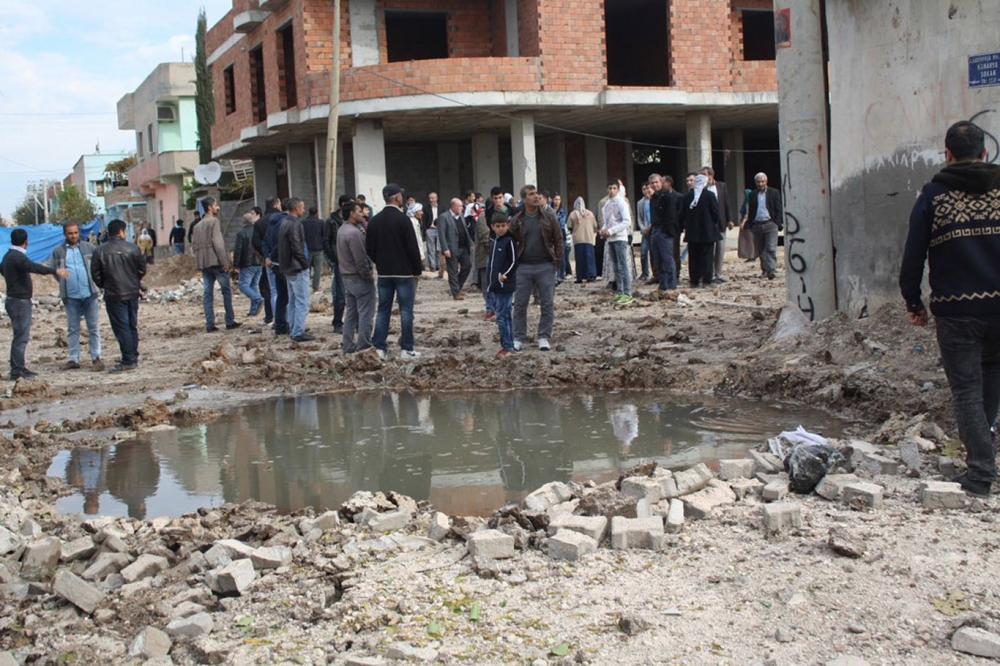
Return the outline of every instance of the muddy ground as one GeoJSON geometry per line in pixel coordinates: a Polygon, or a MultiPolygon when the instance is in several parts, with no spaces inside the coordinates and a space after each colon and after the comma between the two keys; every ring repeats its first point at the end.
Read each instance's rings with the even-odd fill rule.
{"type": "MultiPolygon", "coordinates": [[[[8,475],[0,487],[21,506],[9,523],[33,519],[49,534],[77,536],[80,522],[53,515],[50,503],[65,489],[43,475],[55,450],[106,443],[119,432],[205,421],[229,406],[280,394],[369,390],[445,391],[543,389],[563,392],[633,390],[700,392],[784,400],[818,406],[861,423],[856,434],[871,441],[894,413],[897,425],[918,414],[945,429],[937,451],[925,452],[924,478],[937,478],[937,454],[955,453],[949,395],[932,330],[908,325],[901,307],[886,307],[859,321],[837,315],[796,335],[774,339],[785,294],[783,271],[771,282],[729,253],[726,284],[662,298],[653,287],[637,286],[634,306],[615,309],[605,284],[559,285],[552,352],[541,352],[533,345],[538,309],[529,309],[529,342],[521,353],[499,360],[496,325],[483,320],[482,299],[451,300],[446,282],[426,273],[418,285],[415,336],[421,362],[379,361],[370,354],[343,357],[332,329],[328,295],[315,297],[308,323],[317,341],[298,345],[246,316],[247,299],[234,296],[241,329],[206,333],[201,309],[201,288],[189,257],[171,258],[150,267],[149,297],[139,305],[140,359],[138,370],[120,375],[90,372],[85,344],[83,369],[65,372],[65,321],[51,280],[39,279],[28,365],[40,378],[11,384],[0,402],[0,466],[8,475]]],[[[413,554],[387,552],[354,559],[359,582],[319,616],[289,610],[329,568],[314,552],[291,567],[296,574],[280,582],[269,579],[276,592],[242,597],[216,608],[229,621],[268,616],[276,632],[283,612],[293,618],[283,638],[264,641],[244,624],[216,632],[217,653],[175,645],[171,658],[178,663],[340,663],[352,649],[378,660],[394,639],[435,648],[437,661],[474,663],[563,662],[782,664],[826,663],[850,653],[875,664],[974,663],[948,645],[956,614],[940,611],[946,602],[985,627],[1000,620],[994,523],[1000,507],[994,497],[951,513],[921,509],[915,479],[881,479],[888,495],[885,510],[862,512],[806,497],[807,526],[790,536],[768,539],[759,529],[759,505],[741,502],[704,521],[689,523],[663,553],[599,551],[574,564],[554,563],[531,549],[500,577],[481,578],[467,566],[442,564],[414,577],[407,568],[413,554]],[[467,614],[472,599],[496,601],[481,621],[427,634],[427,609],[454,602],[467,614]],[[845,525],[869,545],[862,560],[841,560],[825,546],[830,527],[845,525]],[[649,626],[631,636],[616,629],[614,619],[625,613],[643,614],[649,626]]],[[[24,628],[50,612],[76,613],[49,595],[14,598],[3,593],[5,611],[14,615],[0,626],[0,664],[7,648],[20,664],[95,659],[129,661],[113,649],[70,647],[24,628]]],[[[99,622],[83,613],[60,628],[68,636],[96,635],[120,648],[142,627],[123,603],[99,622]]],[[[254,525],[276,520],[265,507],[231,507],[232,529],[215,529],[212,537],[247,536],[254,525]]],[[[118,351],[102,308],[104,361],[113,364],[118,351]]],[[[398,319],[394,319],[389,351],[395,357],[398,319]]],[[[221,296],[216,292],[216,312],[221,322],[221,296]]],[[[0,344],[10,341],[7,322],[0,344]]],[[[133,557],[143,545],[130,543],[133,557]]]]}

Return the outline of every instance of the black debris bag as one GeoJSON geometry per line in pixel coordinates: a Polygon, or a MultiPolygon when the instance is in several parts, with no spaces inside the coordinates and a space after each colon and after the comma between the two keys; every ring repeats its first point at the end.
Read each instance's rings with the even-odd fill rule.
{"type": "Polygon", "coordinates": [[[838,467],[847,465],[847,459],[835,448],[829,445],[812,443],[799,443],[794,446],[784,461],[784,466],[790,477],[791,488],[797,493],[804,494],[810,493],[825,475],[838,467]]]}

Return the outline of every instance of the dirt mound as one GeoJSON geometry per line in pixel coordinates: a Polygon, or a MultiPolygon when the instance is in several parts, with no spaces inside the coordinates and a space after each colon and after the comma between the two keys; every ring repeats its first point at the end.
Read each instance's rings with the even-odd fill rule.
{"type": "Polygon", "coordinates": [[[172,255],[166,258],[158,259],[155,264],[149,265],[143,282],[146,287],[158,289],[174,286],[199,274],[195,266],[195,261],[193,256],[186,254],[182,255],[172,255]]]}

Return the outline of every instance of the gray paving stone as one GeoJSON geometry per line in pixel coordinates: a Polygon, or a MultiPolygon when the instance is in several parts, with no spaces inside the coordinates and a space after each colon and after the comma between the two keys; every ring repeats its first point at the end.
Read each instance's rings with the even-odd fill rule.
{"type": "Polygon", "coordinates": [[[412,518],[412,514],[408,509],[401,508],[383,513],[379,513],[372,517],[367,522],[367,526],[374,531],[381,532],[389,532],[405,528],[412,518]]]}
{"type": "Polygon", "coordinates": [[[874,453],[869,453],[864,456],[861,463],[861,468],[873,476],[882,475],[898,475],[899,462],[890,458],[874,453]]]}
{"type": "Polygon", "coordinates": [[[770,533],[778,533],[793,528],[801,527],[802,523],[801,505],[795,502],[783,501],[762,505],[762,512],[765,530],[770,533]]]}
{"type": "Polygon", "coordinates": [[[64,570],[57,573],[53,582],[53,592],[88,614],[93,613],[103,600],[106,595],[101,590],[69,571],[64,570]]]}
{"type": "Polygon", "coordinates": [[[617,516],[613,516],[611,523],[611,532],[612,548],[620,550],[636,549],[662,550],[664,543],[664,528],[663,519],[659,517],[641,518],[630,519],[617,516]]]}
{"type": "Polygon", "coordinates": [[[173,620],[166,626],[165,631],[170,636],[178,636],[190,638],[195,638],[210,633],[214,628],[214,622],[212,616],[208,613],[199,613],[194,615],[173,620]]]}
{"type": "Polygon", "coordinates": [[[487,530],[471,534],[467,542],[469,553],[475,558],[506,559],[514,556],[514,537],[497,530],[487,530]]]}
{"type": "Polygon", "coordinates": [[[879,509],[883,508],[883,488],[875,483],[859,482],[846,484],[843,488],[842,502],[849,504],[853,504],[860,503],[872,509],[879,509]]]}
{"type": "Polygon", "coordinates": [[[254,550],[254,547],[235,539],[226,539],[215,542],[214,546],[224,549],[231,559],[231,560],[248,559],[254,550]]]}
{"type": "Polygon", "coordinates": [[[723,481],[712,479],[705,488],[693,493],[681,497],[685,507],[685,514],[693,519],[703,519],[708,517],[716,507],[736,503],[736,496],[732,489],[723,481]]]}
{"type": "Polygon", "coordinates": [[[292,549],[286,546],[271,546],[258,548],[252,551],[250,559],[255,570],[276,569],[291,564],[293,557],[293,553],[292,549]]]}
{"type": "Polygon", "coordinates": [[[930,481],[921,484],[921,502],[923,507],[931,509],[957,509],[964,508],[968,500],[959,483],[930,481]]]}
{"type": "Polygon", "coordinates": [[[781,461],[776,457],[772,453],[752,450],[748,452],[748,456],[754,463],[754,474],[763,472],[769,474],[777,473],[783,471],[783,466],[781,461]]]}
{"type": "Polygon", "coordinates": [[[451,528],[451,520],[447,515],[441,512],[436,512],[432,515],[428,533],[428,537],[436,541],[442,541],[447,535],[451,528]]]}
{"type": "Polygon", "coordinates": [[[780,501],[786,498],[789,492],[789,481],[775,480],[764,485],[762,492],[762,499],[769,502],[780,501]]]}
{"type": "Polygon", "coordinates": [[[560,482],[551,482],[544,485],[524,498],[522,503],[524,507],[531,511],[544,511],[552,506],[569,500],[572,496],[571,490],[567,484],[560,482]]]}
{"type": "Polygon", "coordinates": [[[53,570],[58,564],[61,551],[61,541],[55,537],[49,537],[34,541],[26,544],[22,558],[22,567],[21,574],[24,579],[33,580],[40,575],[53,570]]]}
{"type": "Polygon", "coordinates": [[[952,637],[952,647],[957,651],[993,659],[1000,659],[1000,635],[979,628],[969,627],[962,627],[955,632],[952,637]]]}
{"type": "Polygon", "coordinates": [[[569,530],[583,534],[591,538],[599,544],[603,541],[607,534],[608,526],[608,519],[603,516],[589,516],[561,515],[550,522],[547,529],[549,535],[553,535],[562,530],[569,530]]]}
{"type": "Polygon", "coordinates": [[[69,542],[65,542],[61,544],[60,560],[63,562],[69,562],[91,558],[96,551],[97,546],[91,537],[84,536],[69,542]]]}
{"type": "Polygon", "coordinates": [[[576,561],[585,554],[596,552],[598,545],[597,541],[581,533],[564,528],[548,539],[548,552],[550,557],[561,560],[576,561]]]}
{"type": "Polygon", "coordinates": [[[128,649],[129,656],[140,657],[148,659],[156,657],[166,656],[172,647],[172,643],[168,635],[164,632],[152,626],[147,626],[136,635],[128,649]]]}
{"type": "Polygon", "coordinates": [[[744,478],[748,479],[753,477],[755,464],[753,459],[746,458],[744,459],[724,459],[718,461],[718,478],[724,481],[727,481],[744,478]]]}
{"type": "Polygon", "coordinates": [[[206,575],[206,582],[212,591],[221,595],[230,595],[234,594],[241,595],[256,578],[256,574],[252,562],[248,559],[241,559],[233,562],[219,569],[211,571],[206,575]]]}
{"type": "Polygon", "coordinates": [[[129,564],[128,557],[121,553],[111,553],[107,552],[98,554],[94,560],[81,576],[85,579],[93,581],[102,580],[112,573],[117,573],[122,569],[129,564]]]}
{"type": "Polygon", "coordinates": [[[645,499],[649,504],[653,504],[663,498],[663,491],[659,480],[651,477],[629,477],[622,480],[621,487],[621,493],[626,496],[638,499],[645,499]]]}
{"type": "Polygon", "coordinates": [[[851,483],[861,482],[860,478],[853,474],[827,474],[820,480],[815,489],[815,493],[831,501],[839,501],[842,496],[844,486],[851,483]]]}
{"type": "Polygon", "coordinates": [[[665,528],[667,532],[674,533],[680,532],[683,528],[684,522],[684,504],[679,498],[674,498],[669,501],[669,507],[667,515],[665,528]]]}
{"type": "Polygon", "coordinates": [[[169,562],[165,557],[148,554],[142,554],[131,564],[122,569],[120,572],[122,576],[128,583],[132,583],[142,579],[154,576],[161,571],[169,567],[169,562]]]}

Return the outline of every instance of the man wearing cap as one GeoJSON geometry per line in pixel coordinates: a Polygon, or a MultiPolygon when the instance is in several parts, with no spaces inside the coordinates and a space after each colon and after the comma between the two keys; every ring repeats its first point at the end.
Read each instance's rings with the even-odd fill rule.
{"type": "Polygon", "coordinates": [[[378,302],[373,344],[380,358],[385,359],[387,355],[387,338],[394,297],[398,298],[401,318],[401,332],[399,340],[402,360],[417,361],[421,355],[413,349],[413,308],[415,299],[416,279],[423,272],[417,238],[413,231],[411,223],[403,210],[404,193],[402,188],[395,184],[387,184],[383,189],[383,196],[386,206],[370,220],[365,241],[367,254],[376,267],[378,275],[377,286],[378,302]]]}

